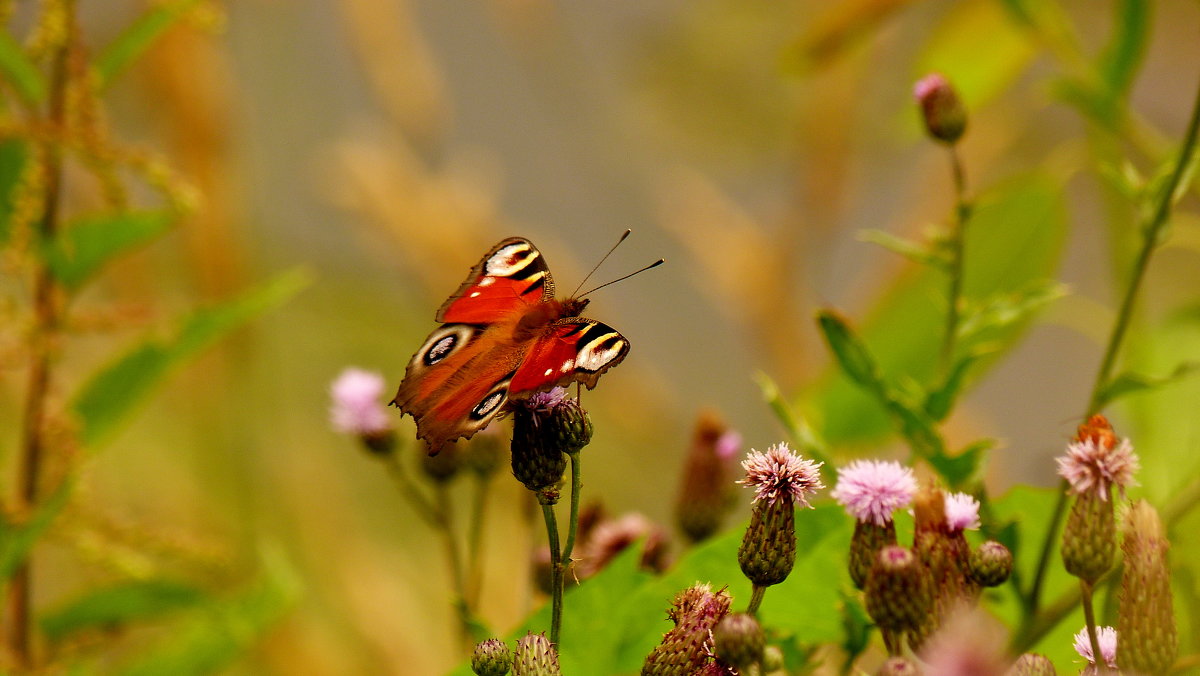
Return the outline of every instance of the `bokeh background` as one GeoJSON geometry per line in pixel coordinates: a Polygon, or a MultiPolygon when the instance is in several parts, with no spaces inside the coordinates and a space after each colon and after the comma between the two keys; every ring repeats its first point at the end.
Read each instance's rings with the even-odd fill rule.
{"type": "MultiPolygon", "coordinates": [[[[199,207],[180,228],[117,266],[76,307],[119,308],[119,318],[72,335],[57,385],[62,397],[119,348],[185,309],[212,302],[286,269],[304,268],[313,282],[295,298],[178,372],[129,425],[87,464],[81,495],[67,516],[75,526],[39,550],[36,600],[47,607],[112,576],[153,569],[172,558],[230,584],[272,557],[287,560],[300,579],[298,603],[230,673],[441,674],[459,661],[441,552],[376,462],[328,426],[328,384],[346,365],[378,370],[393,384],[433,323],[434,311],[490,245],[508,235],[528,236],[544,252],[561,290],[571,290],[627,226],[634,233],[593,279],[600,283],[665,256],[667,265],[597,293],[586,314],[618,328],[633,343],[631,355],[585,398],[597,430],[588,451],[587,493],[616,513],[636,511],[669,525],[678,474],[698,410],[712,406],[757,449],[785,438],[754,378],[767,373],[789,394],[800,393],[830,366],[811,318],[824,305],[861,319],[909,264],[857,235],[870,227],[912,237],[949,216],[954,197],[945,153],[922,136],[910,92],[917,77],[938,69],[958,85],[972,114],[962,152],[973,191],[1039,167],[1061,182],[1070,226],[1059,275],[1073,292],[1043,313],[1024,341],[974,388],[948,427],[951,438],[998,437],[988,479],[998,491],[1016,482],[1054,484],[1052,458],[1071,434],[1092,385],[1119,280],[1108,245],[1115,227],[1132,219],[1094,170],[1094,144],[1110,144],[1063,98],[1058,76],[1102,49],[1123,3],[1059,2],[1076,54],[1038,37],[1013,18],[1018,1],[614,0],[242,0],[225,4],[198,3],[106,96],[108,122],[123,142],[155,149],[198,191],[199,207]]],[[[1163,151],[1183,130],[1200,62],[1200,5],[1163,1],[1149,15],[1149,39],[1132,95],[1138,151],[1163,151]]],[[[488,515],[489,564],[481,614],[499,630],[512,628],[535,602],[523,574],[532,542],[516,483],[500,477],[488,515]]],[[[1200,223],[1184,215],[1153,267],[1144,298],[1151,316],[1197,300],[1200,223]]],[[[88,43],[103,46],[147,6],[135,0],[80,1],[88,43]]],[[[3,421],[15,421],[20,377],[6,369],[3,421]]],[[[1160,467],[1142,481],[1163,496],[1177,483],[1160,467]]],[[[885,442],[837,453],[899,453],[885,442]]]]}

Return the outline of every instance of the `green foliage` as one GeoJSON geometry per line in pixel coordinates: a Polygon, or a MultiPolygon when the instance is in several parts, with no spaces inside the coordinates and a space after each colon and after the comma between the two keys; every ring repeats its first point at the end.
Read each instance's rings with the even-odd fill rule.
{"type": "Polygon", "coordinates": [[[298,270],[284,274],[225,303],[195,312],[170,338],[147,338],[91,378],[74,398],[72,408],[79,420],[81,440],[86,447],[98,446],[111,436],[145,398],[154,386],[161,382],[170,372],[216,341],[263,313],[284,302],[307,284],[307,275],[298,270]]]}
{"type": "Polygon", "coordinates": [[[131,622],[150,620],[174,611],[195,606],[208,597],[204,591],[189,583],[163,579],[148,579],[131,581],[88,591],[40,618],[42,630],[50,641],[59,641],[77,632],[90,629],[112,629],[131,622]]]}
{"type": "Polygon", "coordinates": [[[28,157],[28,147],[25,141],[21,139],[7,139],[0,142],[0,246],[6,244],[11,236],[14,190],[18,183],[25,168],[28,157]]]}
{"type": "Polygon", "coordinates": [[[200,0],[173,0],[175,1],[156,4],[123,30],[117,38],[100,52],[95,63],[102,87],[107,87],[149,49],[151,45],[190,11],[198,5],[200,0]]]}
{"type": "Polygon", "coordinates": [[[169,211],[134,211],[99,215],[79,220],[66,226],[53,241],[46,245],[45,257],[48,267],[57,280],[68,290],[77,291],[104,265],[116,257],[152,240],[169,229],[175,223],[177,216],[169,211]]]}
{"type": "Polygon", "coordinates": [[[0,514],[0,581],[8,580],[22,563],[26,560],[31,549],[50,526],[65,506],[71,493],[72,486],[71,482],[63,482],[53,493],[42,501],[28,520],[21,524],[9,522],[4,514],[0,514]]]}
{"type": "Polygon", "coordinates": [[[33,105],[42,101],[46,94],[46,84],[41,73],[20,44],[6,31],[0,31],[0,75],[21,98],[24,104],[33,105]]]}

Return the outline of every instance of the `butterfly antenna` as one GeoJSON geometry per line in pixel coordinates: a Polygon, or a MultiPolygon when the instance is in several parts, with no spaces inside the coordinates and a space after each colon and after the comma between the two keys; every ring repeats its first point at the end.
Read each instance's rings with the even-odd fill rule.
{"type": "Polygon", "coordinates": [[[582,298],[600,289],[624,280],[638,274],[659,266],[665,263],[665,259],[661,258],[656,261],[638,270],[613,280],[600,285],[586,292],[574,297],[582,298]]]}
{"type": "Polygon", "coordinates": [[[577,294],[582,287],[615,250],[631,233],[631,229],[626,229],[613,246],[581,281],[571,296],[576,298],[581,297],[577,294]]]}

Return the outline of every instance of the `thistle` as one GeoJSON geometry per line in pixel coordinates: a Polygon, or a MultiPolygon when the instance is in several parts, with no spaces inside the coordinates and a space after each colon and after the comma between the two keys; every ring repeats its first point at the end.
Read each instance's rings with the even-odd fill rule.
{"type": "Polygon", "coordinates": [[[904,633],[918,630],[926,621],[933,608],[933,600],[929,577],[925,568],[912,551],[897,545],[889,545],[880,550],[869,574],[864,592],[867,612],[884,633],[884,637],[890,654],[898,655],[901,649],[900,638],[904,633]]]}
{"type": "MultiPolygon", "coordinates": [[[[555,504],[559,500],[558,487],[568,463],[561,437],[576,436],[565,441],[573,446],[579,439],[581,431],[574,426],[580,420],[578,405],[572,406],[566,405],[566,391],[560,387],[549,392],[536,394],[513,407],[512,471],[515,477],[529,490],[537,494],[541,504],[555,504]],[[565,420],[557,420],[560,411],[564,412],[565,420]]],[[[590,437],[590,422],[586,431],[590,437]]]]}
{"type": "Polygon", "coordinates": [[[896,543],[895,527],[892,516],[895,510],[909,506],[916,491],[916,480],[911,469],[894,462],[857,460],[838,471],[838,482],[831,495],[856,521],[849,557],[849,572],[856,587],[862,590],[879,549],[896,543]]]}
{"type": "MultiPolygon", "coordinates": [[[[934,601],[932,611],[926,618],[921,628],[910,635],[915,649],[940,626],[944,618],[963,601],[974,598],[976,589],[968,574],[970,551],[961,529],[951,527],[963,525],[963,514],[957,514],[953,525],[947,515],[947,496],[938,488],[930,487],[922,490],[915,499],[914,550],[928,571],[934,601]]],[[[963,501],[954,499],[960,506],[963,501]]],[[[955,514],[952,506],[950,513],[955,514]]]]}
{"type": "Polygon", "coordinates": [[[765,648],[765,635],[762,627],[753,616],[745,613],[733,613],[725,616],[717,625],[713,632],[716,656],[723,662],[741,671],[748,670],[762,661],[765,648]]]}
{"type": "Polygon", "coordinates": [[[330,420],[334,429],[342,433],[356,435],[368,451],[380,455],[390,454],[395,446],[395,432],[383,404],[383,397],[386,386],[385,380],[380,374],[351,367],[344,370],[330,386],[331,397],[330,420]]]}
{"type": "Polygon", "coordinates": [[[1008,580],[1011,574],[1013,566],[1013,556],[1010,550],[1001,543],[994,540],[987,540],[971,553],[969,561],[969,570],[971,579],[981,587],[996,587],[1008,580]]]}
{"type": "MultiPolygon", "coordinates": [[[[1117,663],[1118,633],[1113,627],[1097,627],[1096,634],[1101,655],[1106,666],[1110,669],[1116,669],[1117,663]]],[[[1093,676],[1099,672],[1086,626],[1074,636],[1074,647],[1077,653],[1089,662],[1089,666],[1082,672],[1086,676],[1093,676]]]]}
{"type": "Polygon", "coordinates": [[[722,521],[734,504],[734,496],[730,484],[734,460],[741,447],[741,436],[728,429],[715,413],[705,410],[699,415],[683,475],[683,480],[676,509],[676,521],[680,530],[692,543],[705,540],[718,530],[722,521]]]}
{"type": "Polygon", "coordinates": [[[1122,548],[1124,559],[1117,630],[1121,638],[1121,649],[1117,662],[1123,671],[1150,676],[1165,673],[1175,660],[1178,644],[1167,556],[1169,543],[1163,533],[1163,526],[1155,509],[1143,500],[1134,504],[1124,519],[1122,548]]]}
{"type": "Polygon", "coordinates": [[[732,599],[723,589],[714,593],[708,584],[698,584],[681,592],[676,596],[668,613],[669,618],[676,626],[665,634],[659,645],[647,657],[640,672],[644,676],[690,676],[712,662],[714,647],[712,641],[713,630],[729,610],[732,599]]]}
{"type": "Polygon", "coordinates": [[[558,654],[553,644],[547,639],[543,633],[535,634],[531,632],[517,641],[512,664],[513,676],[561,676],[558,654]]]}
{"type": "Polygon", "coordinates": [[[1021,655],[1010,669],[1006,676],[1058,676],[1053,664],[1049,659],[1042,655],[1033,653],[1026,653],[1021,655]]]}
{"type": "Polygon", "coordinates": [[[920,108],[925,127],[931,138],[946,144],[955,144],[964,133],[967,122],[966,112],[956,92],[944,76],[934,73],[926,76],[914,85],[914,96],[920,108]]]}
{"type": "Polygon", "coordinates": [[[512,655],[508,647],[502,640],[492,638],[481,642],[476,645],[471,658],[472,671],[478,676],[505,676],[509,671],[512,665],[512,655]]]}

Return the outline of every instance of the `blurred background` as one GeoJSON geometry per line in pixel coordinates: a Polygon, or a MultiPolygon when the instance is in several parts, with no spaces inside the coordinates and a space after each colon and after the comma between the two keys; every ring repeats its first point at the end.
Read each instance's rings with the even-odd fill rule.
{"type": "MultiPolygon", "coordinates": [[[[230,673],[441,674],[459,661],[441,550],[375,460],[328,426],[329,384],[347,365],[380,371],[394,388],[444,300],[491,245],[512,234],[530,238],[544,253],[561,292],[572,290],[626,227],[634,233],[592,280],[601,283],[664,256],[667,265],[597,293],[585,314],[618,328],[632,343],[631,355],[584,398],[597,430],[587,456],[586,492],[614,513],[637,511],[670,527],[678,475],[698,411],[710,406],[759,450],[785,438],[754,377],[766,373],[792,398],[820,380],[830,364],[811,317],[825,305],[861,320],[911,264],[858,236],[866,228],[912,237],[950,216],[954,198],[946,154],[922,135],[912,97],[913,82],[935,69],[958,85],[972,116],[962,150],[972,193],[1034,169],[1043,170],[1065,201],[1068,228],[1058,275],[1071,288],[969,394],[947,428],[952,439],[998,438],[988,479],[998,492],[1018,481],[1054,485],[1052,458],[1071,435],[1092,384],[1118,286],[1109,236],[1132,219],[1093,167],[1097,152],[1159,158],[1182,134],[1200,64],[1200,5],[1160,2],[1150,14],[1143,62],[1132,88],[1133,142],[1113,142],[1067,102],[1060,77],[1102,50],[1124,3],[1063,2],[1058,36],[1021,25],[1021,1],[615,0],[242,0],[226,4],[197,3],[105,97],[108,122],[123,143],[154,149],[196,190],[200,204],[180,228],[117,265],[74,306],[81,326],[65,350],[58,388],[63,397],[118,348],[183,310],[216,301],[286,269],[304,268],[313,281],[302,293],[178,372],[103,452],[89,459],[67,532],[38,553],[37,603],[48,607],[101,580],[152,568],[170,556],[230,585],[264,557],[287,560],[298,576],[298,604],[230,673]],[[118,308],[117,319],[87,325],[89,308],[118,308]]],[[[517,483],[500,475],[487,518],[488,565],[480,615],[503,633],[535,604],[523,573],[533,542],[517,483]]],[[[1153,267],[1144,298],[1152,318],[1197,300],[1200,223],[1185,214],[1153,267]]],[[[88,45],[107,44],[148,5],[138,0],[79,1],[88,45]]],[[[891,441],[833,448],[841,457],[902,452],[891,441]]],[[[1176,484],[1163,466],[1142,477],[1148,493],[1166,495],[1176,484]]],[[[14,421],[20,378],[6,369],[3,421],[14,421]]],[[[1194,420],[1180,433],[1197,440],[1194,420]]]]}

